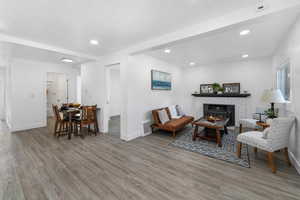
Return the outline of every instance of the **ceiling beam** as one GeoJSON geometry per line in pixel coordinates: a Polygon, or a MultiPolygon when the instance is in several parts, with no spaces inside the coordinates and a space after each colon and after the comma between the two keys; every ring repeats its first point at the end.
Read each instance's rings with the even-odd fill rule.
{"type": "Polygon", "coordinates": [[[244,22],[279,12],[289,9],[300,9],[300,1],[296,1],[292,0],[291,1],[281,0],[273,0],[269,2],[269,6],[267,3],[267,8],[262,11],[257,11],[256,6],[245,8],[221,17],[215,18],[202,23],[198,24],[167,34],[161,36],[132,46],[120,52],[120,54],[125,53],[132,55],[140,53],[156,48],[160,47],[162,48],[174,43],[193,37],[208,33],[229,27],[244,22]]]}
{"type": "Polygon", "coordinates": [[[26,46],[40,49],[45,50],[51,51],[59,53],[66,55],[73,56],[86,59],[93,61],[97,61],[99,57],[83,53],[70,50],[55,46],[42,43],[33,41],[31,40],[27,40],[22,38],[11,36],[4,34],[0,34],[0,42],[4,42],[16,44],[26,46]]]}

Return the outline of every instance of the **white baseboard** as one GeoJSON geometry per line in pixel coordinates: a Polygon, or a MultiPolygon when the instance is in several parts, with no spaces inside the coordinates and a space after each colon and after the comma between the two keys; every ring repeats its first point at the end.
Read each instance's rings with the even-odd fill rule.
{"type": "Polygon", "coordinates": [[[153,133],[150,131],[151,132],[144,133],[144,137],[149,135],[153,133]]]}
{"type": "Polygon", "coordinates": [[[45,127],[47,126],[47,124],[43,122],[38,122],[40,123],[31,124],[17,127],[13,127],[11,128],[11,132],[23,131],[26,130],[45,127]]]}
{"type": "Polygon", "coordinates": [[[122,140],[129,141],[133,140],[139,137],[140,137],[140,136],[139,132],[134,133],[136,134],[132,134],[128,136],[127,134],[125,137],[121,137],[122,140]]]}
{"type": "Polygon", "coordinates": [[[289,156],[292,164],[295,168],[300,175],[300,161],[297,160],[293,153],[289,151],[289,156]]]}

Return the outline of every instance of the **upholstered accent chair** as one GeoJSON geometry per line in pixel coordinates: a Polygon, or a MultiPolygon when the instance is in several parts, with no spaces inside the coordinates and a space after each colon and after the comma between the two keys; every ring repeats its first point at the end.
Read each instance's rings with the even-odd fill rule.
{"type": "Polygon", "coordinates": [[[266,116],[262,114],[261,115],[262,116],[258,116],[261,114],[258,113],[263,113],[265,109],[265,108],[258,107],[256,108],[256,112],[257,113],[253,114],[252,118],[244,118],[239,120],[240,129],[240,133],[244,132],[243,131],[243,128],[251,129],[255,130],[259,130],[260,128],[261,127],[257,125],[257,123],[261,117],[261,120],[266,120],[266,116]]]}
{"type": "Polygon", "coordinates": [[[273,152],[283,149],[285,154],[286,160],[289,166],[291,164],[288,155],[288,146],[290,133],[294,122],[295,118],[290,117],[288,118],[276,118],[270,121],[270,127],[266,129],[262,132],[256,131],[251,131],[239,134],[237,138],[238,144],[237,156],[240,158],[241,156],[241,149],[243,144],[247,144],[253,147],[256,154],[258,149],[262,150],[267,151],[267,156],[269,165],[273,173],[276,173],[276,168],[273,157],[273,152]]]}
{"type": "Polygon", "coordinates": [[[243,132],[243,128],[254,129],[254,130],[258,130],[260,127],[256,124],[259,120],[248,118],[248,119],[247,118],[243,119],[240,119],[239,122],[240,125],[239,129],[241,130],[239,130],[241,134],[243,132]]]}

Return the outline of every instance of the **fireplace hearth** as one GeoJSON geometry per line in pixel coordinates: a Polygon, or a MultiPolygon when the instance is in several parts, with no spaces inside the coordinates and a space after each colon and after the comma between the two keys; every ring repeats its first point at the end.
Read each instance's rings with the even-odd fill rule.
{"type": "Polygon", "coordinates": [[[225,118],[229,118],[228,126],[235,126],[235,106],[233,105],[215,104],[203,104],[203,110],[204,116],[211,116],[225,118]]]}

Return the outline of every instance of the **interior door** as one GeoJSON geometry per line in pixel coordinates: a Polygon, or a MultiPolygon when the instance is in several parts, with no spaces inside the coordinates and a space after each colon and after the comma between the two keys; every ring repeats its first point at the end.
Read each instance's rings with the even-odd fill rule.
{"type": "Polygon", "coordinates": [[[67,103],[67,83],[65,74],[53,73],[48,73],[47,76],[47,116],[53,116],[52,104],[53,105],[60,105],[64,103],[67,103]]]}

